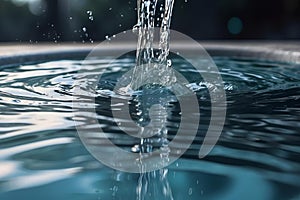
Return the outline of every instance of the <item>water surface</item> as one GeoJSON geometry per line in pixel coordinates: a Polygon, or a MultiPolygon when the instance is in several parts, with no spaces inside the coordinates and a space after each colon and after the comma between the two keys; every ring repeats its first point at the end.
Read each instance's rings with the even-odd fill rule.
{"type": "MultiPolygon", "coordinates": [[[[198,152],[202,143],[210,113],[209,96],[207,86],[196,71],[187,63],[179,59],[173,58],[173,67],[190,80],[189,88],[197,93],[200,102],[201,122],[197,137],[188,152],[165,171],[149,173],[143,180],[140,175],[120,172],[106,167],[94,159],[83,146],[77,134],[73,117],[77,110],[72,103],[76,79],[83,79],[87,74],[80,74],[81,67],[106,73],[100,81],[98,89],[93,91],[96,99],[97,117],[106,129],[111,140],[118,145],[130,150],[137,142],[120,131],[112,121],[108,101],[113,92],[109,91],[116,84],[116,79],[135,65],[135,58],[129,56],[118,60],[112,64],[109,58],[90,61],[83,66],[81,61],[73,60],[65,60],[33,64],[27,64],[1,68],[0,81],[0,200],[21,199],[112,199],[137,199],[138,194],[144,195],[144,199],[150,198],[149,193],[156,199],[188,199],[220,199],[224,200],[241,199],[271,200],[300,199],[300,73],[299,66],[293,64],[275,63],[261,61],[243,60],[220,57],[214,58],[224,81],[228,106],[225,126],[219,141],[213,150],[206,158],[198,160],[198,152]],[[138,189],[148,188],[148,193],[138,192],[138,189]],[[164,188],[169,191],[165,192],[159,188],[164,188]],[[148,187],[143,186],[147,181],[148,187]]],[[[178,123],[180,123],[180,108],[176,101],[168,105],[168,120],[169,140],[176,132],[178,123]]]]}

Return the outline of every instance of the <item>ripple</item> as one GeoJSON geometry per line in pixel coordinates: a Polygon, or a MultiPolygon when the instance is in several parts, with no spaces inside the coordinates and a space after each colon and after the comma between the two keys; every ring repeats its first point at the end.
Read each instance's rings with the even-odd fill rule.
{"type": "MultiPolygon", "coordinates": [[[[123,104],[111,104],[112,97],[122,100],[129,100],[129,105],[133,110],[140,107],[135,98],[144,95],[141,91],[125,96],[113,91],[114,87],[121,76],[134,65],[134,58],[123,58],[113,63],[108,59],[91,60],[86,62],[64,60],[33,65],[25,65],[6,68],[0,72],[0,160],[1,164],[0,181],[0,190],[15,190],[49,184],[63,179],[72,178],[80,173],[87,172],[104,167],[93,159],[78,140],[74,118],[79,124],[85,126],[93,135],[96,124],[91,123],[91,119],[98,120],[100,127],[106,130],[106,136],[117,145],[127,150],[134,146],[139,140],[131,137],[120,130],[112,115],[111,109],[115,111],[122,109],[123,104]],[[75,90],[80,90],[81,96],[74,96],[75,90]],[[29,184],[25,184],[28,179],[34,180],[29,184]],[[83,103],[73,105],[77,101],[83,103]],[[86,112],[80,112],[84,108],[86,112]],[[91,98],[95,99],[94,103],[91,98]]],[[[300,158],[300,74],[298,65],[249,60],[242,60],[219,57],[214,60],[221,74],[227,97],[227,112],[226,121],[222,135],[217,145],[209,156],[203,160],[198,160],[198,153],[207,130],[211,113],[209,88],[215,86],[205,82],[190,64],[177,58],[173,59],[174,68],[189,80],[187,87],[196,93],[199,98],[200,106],[200,127],[197,135],[191,147],[178,162],[182,166],[170,168],[187,173],[208,173],[215,181],[219,175],[227,181],[238,180],[237,174],[241,175],[245,172],[255,177],[264,184],[274,185],[299,187],[300,158]],[[239,172],[234,174],[231,170],[239,172]]],[[[168,139],[172,140],[176,134],[182,117],[181,110],[176,98],[172,98],[167,107],[167,125],[169,132],[168,139]]],[[[186,135],[178,138],[178,143],[185,143],[190,136],[188,125],[185,129],[186,135]]],[[[101,143],[104,138],[98,136],[93,142],[101,143]]],[[[137,119],[142,114],[133,112],[132,118],[137,119]]],[[[190,113],[192,117],[198,113],[190,113]]],[[[200,73],[209,73],[207,70],[200,73]]]]}

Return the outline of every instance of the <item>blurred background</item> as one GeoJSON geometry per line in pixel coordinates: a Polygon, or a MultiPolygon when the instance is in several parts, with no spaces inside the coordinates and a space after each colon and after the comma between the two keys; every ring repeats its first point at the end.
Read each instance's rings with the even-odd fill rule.
{"type": "MultiPolygon", "coordinates": [[[[1,0],[0,7],[0,42],[27,42],[36,43],[42,41],[55,42],[55,43],[64,41],[89,43],[95,41],[103,41],[107,36],[111,36],[125,30],[131,29],[136,22],[136,0],[1,0]]],[[[278,40],[289,40],[300,39],[300,0],[175,0],[175,5],[172,24],[172,29],[182,32],[197,40],[251,39],[278,40]]]]}

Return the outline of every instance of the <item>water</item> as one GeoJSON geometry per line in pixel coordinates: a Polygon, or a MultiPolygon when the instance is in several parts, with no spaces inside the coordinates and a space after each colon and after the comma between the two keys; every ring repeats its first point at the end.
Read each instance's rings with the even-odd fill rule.
{"type": "MultiPolygon", "coordinates": [[[[132,95],[132,92],[141,91],[141,93],[135,96],[131,101],[132,105],[136,104],[131,112],[136,113],[136,122],[138,125],[138,129],[133,129],[133,136],[140,138],[140,142],[133,144],[132,152],[141,154],[138,165],[140,174],[137,190],[137,200],[143,200],[156,198],[173,200],[173,196],[167,179],[168,169],[161,169],[160,173],[153,172],[147,173],[149,164],[148,157],[144,158],[144,153],[150,153],[157,149],[161,150],[159,154],[160,158],[158,162],[154,161],[156,166],[161,162],[162,167],[167,166],[170,160],[169,157],[170,150],[169,145],[167,121],[168,111],[167,107],[169,107],[172,99],[176,102],[176,98],[170,92],[166,92],[164,88],[159,88],[162,86],[171,86],[177,83],[177,79],[171,68],[171,60],[168,59],[169,53],[170,29],[174,0],[167,0],[158,7],[158,0],[137,0],[137,13],[138,21],[133,30],[138,34],[138,38],[136,56],[136,63],[131,76],[129,77],[130,81],[125,85],[117,89],[117,93],[132,95]],[[155,48],[155,36],[158,37],[158,46],[155,48]],[[157,35],[155,27],[161,27],[157,35]]],[[[131,116],[123,117],[118,124],[122,124],[122,121],[131,119],[131,116]]],[[[129,126],[125,121],[126,134],[129,126]]],[[[118,111],[114,116],[122,116],[118,111]]],[[[115,88],[107,88],[111,91],[115,88]]],[[[118,109],[124,110],[124,106],[118,109]]],[[[126,106],[127,102],[121,103],[126,106]]],[[[136,127],[134,123],[131,127],[136,127]]]]}
{"type": "MultiPolygon", "coordinates": [[[[198,134],[188,151],[177,161],[165,169],[140,175],[116,171],[101,164],[90,155],[79,140],[73,119],[78,109],[73,107],[72,103],[76,80],[85,78],[89,75],[80,73],[79,69],[83,67],[80,61],[66,60],[6,67],[1,67],[0,80],[0,200],[23,199],[123,199],[220,199],[224,200],[241,199],[273,200],[292,199],[297,200],[300,196],[300,124],[300,80],[299,65],[249,60],[241,60],[224,57],[215,57],[214,60],[219,69],[223,79],[227,97],[228,106],[225,126],[219,141],[211,153],[203,160],[198,159],[198,153],[202,142],[210,112],[210,100],[207,87],[197,72],[180,57],[172,55],[173,67],[190,80],[188,87],[197,93],[200,102],[201,118],[198,134]]],[[[123,97],[111,91],[119,77],[135,65],[135,56],[128,55],[110,65],[110,58],[102,58],[85,63],[84,67],[92,72],[105,72],[97,90],[91,92],[96,98],[97,118],[105,129],[112,142],[129,151],[135,151],[134,147],[140,143],[140,139],[134,139],[120,130],[112,120],[109,99],[113,96],[117,98],[123,97]]],[[[167,115],[168,139],[172,139],[180,122],[180,108],[176,101],[170,101],[166,109],[167,115]]],[[[88,109],[85,114],[86,118],[90,115],[88,109]]],[[[112,108],[119,111],[118,104],[112,108]]],[[[143,94],[137,93],[137,98],[143,94]]],[[[182,137],[181,142],[186,140],[182,137]]],[[[80,120],[85,121],[84,117],[80,120]]]]}
{"type": "MultiPolygon", "coordinates": [[[[218,144],[207,158],[200,160],[197,152],[205,142],[205,136],[213,112],[210,93],[213,87],[221,87],[207,83],[191,65],[178,56],[169,57],[170,27],[174,0],[167,0],[159,6],[159,0],[137,0],[138,23],[133,29],[138,35],[136,57],[127,54],[111,64],[111,58],[101,58],[84,62],[74,61],[58,61],[33,65],[17,66],[6,69],[1,73],[0,102],[5,114],[0,119],[3,126],[0,130],[1,147],[0,152],[3,169],[0,175],[0,198],[5,199],[33,198],[60,199],[134,199],[140,200],[153,199],[267,199],[298,198],[299,180],[299,161],[296,157],[299,152],[297,144],[289,142],[297,140],[298,100],[299,75],[291,74],[293,66],[250,61],[234,60],[227,58],[215,58],[224,80],[224,88],[227,93],[229,108],[225,128],[218,144]],[[82,127],[87,134],[85,144],[92,148],[104,146],[101,150],[111,159],[119,158],[125,166],[139,165],[139,174],[126,173],[109,168],[96,161],[84,148],[77,135],[82,136],[78,127],[82,127]],[[187,152],[185,147],[192,136],[193,119],[199,117],[197,109],[189,112],[189,116],[183,115],[184,111],[179,99],[188,97],[195,92],[200,103],[200,119],[197,135],[187,152]],[[133,163],[107,144],[107,138],[120,148],[138,157],[133,163]],[[176,138],[176,150],[185,154],[169,167],[168,163],[175,157],[170,147],[176,138]],[[276,116],[274,107],[282,102],[290,104],[285,109],[277,108],[285,114],[276,116]],[[179,137],[175,135],[184,121],[189,123],[184,127],[185,135],[179,137]],[[149,162],[147,155],[151,155],[159,149],[159,159],[149,162]],[[191,82],[183,82],[174,72],[173,68],[191,82]],[[148,165],[162,166],[159,170],[148,172],[148,165]],[[106,135],[94,130],[98,122],[106,135]],[[135,66],[130,76],[122,76],[133,66],[135,66]],[[174,95],[170,89],[174,86],[178,95],[174,95]],[[293,115],[287,108],[295,108],[293,115]],[[100,80],[94,77],[104,73],[100,80]],[[284,98],[293,98],[291,102],[284,98]],[[157,34],[155,27],[160,27],[157,34]],[[97,88],[93,87],[96,80],[97,88]],[[90,101],[92,96],[96,101],[90,101]],[[86,71],[81,71],[82,66],[86,71]]],[[[87,11],[90,20],[93,21],[92,12],[87,11]]],[[[208,74],[213,72],[203,70],[200,74],[208,74]]],[[[195,62],[202,62],[200,58],[195,58],[195,62]]],[[[218,109],[225,109],[221,104],[218,109]]]]}
{"type": "Polygon", "coordinates": [[[133,31],[137,32],[138,36],[137,50],[136,55],[136,65],[134,69],[132,80],[128,87],[134,90],[138,89],[142,84],[149,82],[153,83],[154,82],[163,85],[173,85],[176,79],[170,68],[171,66],[171,60],[168,59],[169,51],[170,33],[170,29],[174,0],[165,0],[163,4],[158,5],[159,1],[157,0],[137,0],[137,11],[138,21],[136,25],[134,26],[133,31]],[[154,27],[160,27],[159,31],[154,27]]]}

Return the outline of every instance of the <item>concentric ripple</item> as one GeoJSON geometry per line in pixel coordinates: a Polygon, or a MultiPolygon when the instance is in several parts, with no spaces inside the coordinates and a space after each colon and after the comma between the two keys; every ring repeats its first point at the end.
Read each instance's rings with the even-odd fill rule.
{"type": "MultiPolygon", "coordinates": [[[[121,173],[107,168],[96,161],[85,149],[78,138],[73,117],[79,108],[73,107],[74,89],[78,80],[82,80],[82,96],[74,97],[84,101],[85,96],[93,95],[96,100],[96,105],[86,102],[84,106],[88,108],[96,107],[97,118],[111,140],[119,146],[131,149],[138,141],[120,131],[111,114],[111,109],[119,110],[121,105],[111,105],[110,98],[113,96],[119,98],[130,98],[112,92],[119,78],[133,66],[135,61],[133,57],[126,57],[112,63],[109,58],[88,61],[83,65],[81,61],[67,60],[0,68],[0,199],[33,199],[37,198],[50,199],[122,199],[134,199],[138,175],[121,173]],[[97,80],[89,79],[94,74],[96,78],[99,73],[104,73],[97,88],[89,88],[97,80]],[[90,70],[90,74],[83,74],[79,70],[83,68],[90,70]]],[[[174,68],[191,82],[187,86],[196,93],[199,98],[201,114],[201,122],[196,139],[184,156],[169,168],[168,178],[175,199],[246,199],[298,199],[300,192],[300,65],[267,62],[265,61],[243,60],[219,57],[214,59],[223,79],[227,97],[227,115],[224,130],[216,147],[205,159],[199,160],[197,156],[210,118],[210,100],[207,88],[214,86],[204,82],[194,68],[179,58],[172,59],[174,68]]],[[[181,116],[180,107],[173,98],[168,107],[168,127],[170,140],[175,136],[181,116]]],[[[78,121],[86,123],[91,111],[87,110],[78,121]]],[[[139,113],[131,115],[133,119],[138,118],[139,113]]],[[[143,95],[143,92],[136,92],[136,96],[143,95]]],[[[135,105],[134,99],[130,102],[135,105]]]]}

